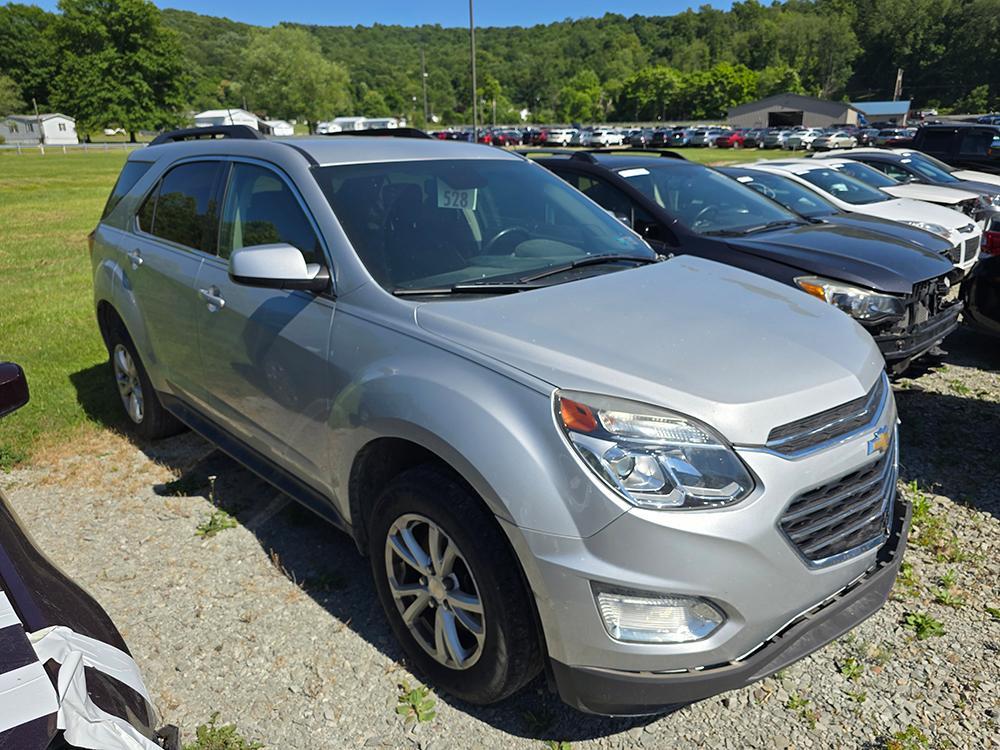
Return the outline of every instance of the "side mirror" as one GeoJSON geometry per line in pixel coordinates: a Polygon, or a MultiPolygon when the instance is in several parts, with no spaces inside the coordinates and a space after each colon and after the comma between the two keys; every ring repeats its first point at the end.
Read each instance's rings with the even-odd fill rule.
{"type": "Polygon", "coordinates": [[[608,214],[626,226],[632,228],[632,224],[629,216],[623,213],[617,212],[611,209],[605,209],[608,214]]]}
{"type": "Polygon", "coordinates": [[[0,363],[0,417],[6,416],[27,404],[29,400],[29,391],[26,377],[23,370],[19,365],[12,363],[0,363]]]}
{"type": "Polygon", "coordinates": [[[328,269],[320,264],[307,264],[301,252],[292,245],[280,243],[241,248],[233,252],[229,261],[229,276],[234,283],[249,286],[264,288],[321,292],[330,287],[330,275],[328,269]]]}

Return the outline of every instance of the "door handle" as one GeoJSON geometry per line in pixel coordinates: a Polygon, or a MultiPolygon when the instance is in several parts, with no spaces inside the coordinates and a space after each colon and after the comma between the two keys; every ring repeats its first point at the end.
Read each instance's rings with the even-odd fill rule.
{"type": "Polygon", "coordinates": [[[225,306],[225,299],[221,296],[221,292],[217,287],[213,286],[206,289],[199,289],[199,295],[208,305],[209,312],[215,312],[225,306]]]}
{"type": "Polygon", "coordinates": [[[140,251],[137,249],[131,251],[127,253],[129,259],[133,270],[137,270],[139,266],[143,265],[143,259],[140,251]]]}

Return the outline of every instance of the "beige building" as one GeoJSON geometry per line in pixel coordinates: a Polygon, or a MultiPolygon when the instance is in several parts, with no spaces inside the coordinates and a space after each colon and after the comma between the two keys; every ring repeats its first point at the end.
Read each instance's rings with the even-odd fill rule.
{"type": "Polygon", "coordinates": [[[731,126],[748,128],[757,127],[791,127],[800,125],[807,127],[828,127],[836,125],[857,125],[860,110],[848,103],[831,101],[803,95],[787,93],[776,95],[735,107],[728,110],[728,121],[731,126]]]}

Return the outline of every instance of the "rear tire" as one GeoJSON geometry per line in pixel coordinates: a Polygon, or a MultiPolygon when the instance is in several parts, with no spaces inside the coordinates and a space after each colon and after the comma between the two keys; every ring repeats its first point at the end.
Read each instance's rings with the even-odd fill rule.
{"type": "Polygon", "coordinates": [[[107,338],[111,371],[130,429],[138,436],[150,440],[166,437],[183,431],[185,426],[162,406],[129,334],[120,322],[115,321],[110,327],[107,338]]]}
{"type": "Polygon", "coordinates": [[[438,687],[463,700],[482,705],[497,702],[519,690],[541,670],[542,652],[531,598],[515,555],[493,517],[477,496],[464,483],[433,466],[423,466],[406,471],[389,484],[376,503],[370,523],[370,561],[378,595],[390,625],[412,664],[438,687]]]}

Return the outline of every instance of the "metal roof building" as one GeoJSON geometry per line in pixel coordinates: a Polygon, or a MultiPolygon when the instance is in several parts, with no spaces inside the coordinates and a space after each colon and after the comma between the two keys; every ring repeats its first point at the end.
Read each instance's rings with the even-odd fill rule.
{"type": "Polygon", "coordinates": [[[731,125],[742,127],[790,127],[800,125],[808,127],[827,127],[835,125],[857,124],[860,112],[856,107],[848,103],[826,100],[799,94],[786,93],[772,96],[732,108],[728,112],[728,120],[731,125]]]}
{"type": "Polygon", "coordinates": [[[852,102],[851,105],[861,111],[869,122],[879,121],[890,122],[902,126],[906,125],[907,119],[910,110],[911,100],[903,101],[876,101],[852,102]]]}

